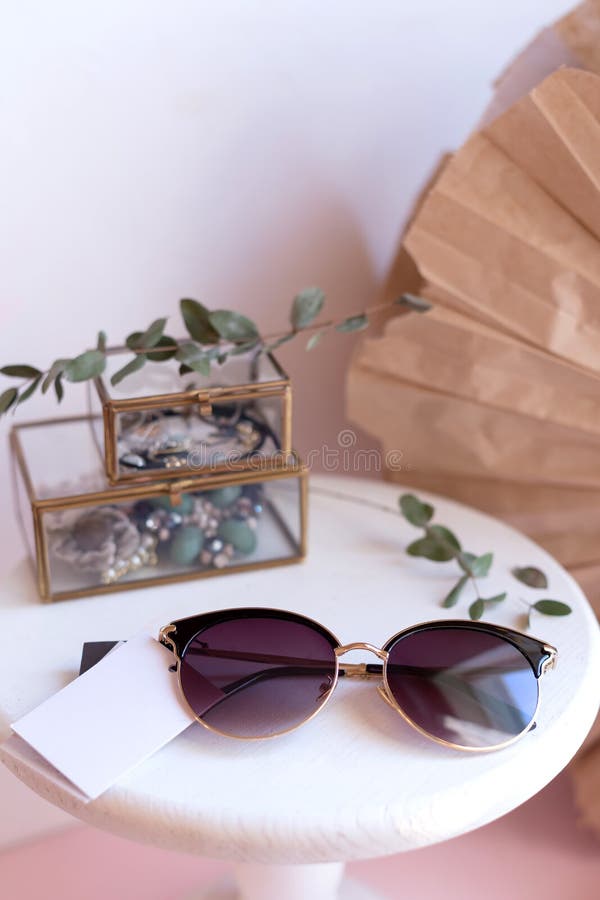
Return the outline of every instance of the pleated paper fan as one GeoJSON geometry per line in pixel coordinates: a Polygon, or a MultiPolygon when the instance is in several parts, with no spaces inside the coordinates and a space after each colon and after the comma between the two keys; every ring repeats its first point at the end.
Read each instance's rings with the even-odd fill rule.
{"type": "Polygon", "coordinates": [[[425,279],[458,310],[490,324],[591,371],[600,371],[600,77],[583,71],[563,69],[550,76],[530,94],[484,130],[475,134],[452,158],[425,199],[406,236],[405,245],[425,279]]]}
{"type": "MultiPolygon", "coordinates": [[[[348,416],[380,441],[398,463],[386,476],[406,486],[445,494],[500,516],[530,535],[572,570],[600,615],[600,0],[588,0],[536,38],[501,77],[481,126],[452,157],[445,159],[415,208],[386,289],[386,298],[408,289],[426,296],[434,306],[425,316],[388,322],[382,336],[365,340],[357,351],[348,375],[348,416]],[[582,68],[556,68],[565,63],[582,68]]],[[[574,771],[582,817],[600,833],[600,732],[596,731],[574,771]]]]}
{"type": "Polygon", "coordinates": [[[600,405],[600,77],[587,71],[561,68],[472,137],[440,169],[413,214],[403,242],[422,278],[420,290],[435,306],[426,316],[388,323],[383,336],[363,342],[349,372],[348,405],[352,419],[381,440],[386,450],[402,451],[402,467],[390,476],[403,482],[449,494],[507,518],[525,530],[568,565],[588,568],[600,563],[600,405]]]}

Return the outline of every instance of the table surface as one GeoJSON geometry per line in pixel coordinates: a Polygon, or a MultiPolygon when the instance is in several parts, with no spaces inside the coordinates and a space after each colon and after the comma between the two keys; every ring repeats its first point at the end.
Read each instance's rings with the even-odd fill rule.
{"type": "MultiPolygon", "coordinates": [[[[484,582],[487,596],[509,589],[509,598],[484,618],[512,627],[523,627],[523,598],[531,602],[545,595],[570,603],[574,614],[560,619],[534,614],[530,632],[559,647],[559,667],[543,678],[538,727],[517,743],[496,753],[472,754],[447,749],[420,736],[381,700],[372,682],[341,682],[323,713],[293,734],[260,743],[229,740],[194,725],[95,801],[85,805],[24,765],[10,764],[15,774],[40,794],[85,821],[118,834],[159,846],[218,857],[269,863],[303,863],[364,858],[424,846],[474,829],[508,812],[544,787],[571,760],[593,722],[600,700],[600,636],[593,614],[577,584],[548,554],[518,532],[485,515],[445,499],[435,497],[436,519],[454,529],[467,549],[476,553],[495,551],[494,569],[484,582]],[[522,585],[509,574],[514,565],[539,565],[549,577],[550,589],[543,595],[522,585]]],[[[456,563],[437,564],[408,557],[402,550],[419,533],[397,515],[363,505],[360,500],[396,508],[400,487],[353,478],[319,477],[311,480],[309,554],[305,564],[41,606],[25,562],[18,563],[3,579],[0,596],[3,648],[0,676],[0,738],[10,735],[9,723],[38,704],[76,675],[83,641],[127,638],[152,619],[168,621],[204,610],[253,605],[292,609],[318,619],[344,643],[367,641],[377,645],[409,624],[441,618],[467,617],[468,595],[454,610],[442,610],[439,602],[457,578],[456,563]]],[[[371,660],[359,654],[347,661],[371,660]]]]}

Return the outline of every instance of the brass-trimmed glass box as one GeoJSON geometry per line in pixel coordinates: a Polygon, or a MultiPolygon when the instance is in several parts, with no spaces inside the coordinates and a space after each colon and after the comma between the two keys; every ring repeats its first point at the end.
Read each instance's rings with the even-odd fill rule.
{"type": "Polygon", "coordinates": [[[291,447],[291,381],[272,354],[253,351],[229,356],[223,364],[214,363],[209,376],[194,372],[180,373],[181,364],[174,359],[158,363],[150,362],[113,387],[110,379],[132,356],[127,350],[108,354],[106,371],[95,380],[95,389],[90,390],[90,414],[102,414],[102,422],[95,426],[98,447],[105,461],[107,478],[114,484],[179,478],[210,472],[229,472],[247,467],[249,461],[258,458],[272,461],[274,466],[285,466],[291,447]]]}
{"type": "Polygon", "coordinates": [[[155,481],[146,484],[110,485],[96,449],[89,416],[21,423],[10,432],[15,469],[19,518],[37,573],[39,592],[45,602],[297,562],[306,555],[307,468],[293,455],[284,466],[275,467],[266,461],[247,470],[206,474],[187,479],[155,481]]]}

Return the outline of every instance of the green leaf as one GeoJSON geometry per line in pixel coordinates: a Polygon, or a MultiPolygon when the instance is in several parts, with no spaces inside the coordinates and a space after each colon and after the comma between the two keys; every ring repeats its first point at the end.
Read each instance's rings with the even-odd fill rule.
{"type": "Polygon", "coordinates": [[[62,376],[59,374],[56,378],[54,384],[56,397],[59,404],[62,400],[64,395],[64,391],[62,383],[62,376]]]}
{"type": "Polygon", "coordinates": [[[414,311],[421,313],[426,312],[432,308],[432,304],[425,299],[409,293],[405,293],[395,300],[393,304],[409,308],[414,311]]]}
{"type": "Polygon", "coordinates": [[[27,378],[27,379],[34,378],[42,374],[39,369],[28,365],[7,365],[0,369],[0,373],[1,373],[7,376],[27,378]]]}
{"type": "Polygon", "coordinates": [[[506,599],[507,593],[503,592],[488,598],[481,598],[485,604],[492,603],[498,603],[502,602],[506,599]]]}
{"type": "Polygon", "coordinates": [[[315,348],[319,344],[326,332],[326,329],[323,329],[316,332],[312,335],[309,338],[306,345],[306,350],[309,351],[315,348]]]}
{"type": "Polygon", "coordinates": [[[442,605],[445,608],[450,608],[456,605],[460,597],[462,591],[468,580],[468,575],[463,575],[443,600],[442,605]]]}
{"type": "Polygon", "coordinates": [[[170,359],[174,357],[176,353],[178,345],[177,341],[173,338],[164,334],[154,346],[154,349],[146,354],[147,359],[153,362],[162,362],[170,359]],[[161,347],[167,347],[170,349],[164,350],[157,349],[161,347]]]}
{"type": "Polygon", "coordinates": [[[493,553],[488,552],[470,561],[469,565],[471,573],[474,577],[484,577],[489,573],[493,560],[493,553]]]}
{"type": "Polygon", "coordinates": [[[156,320],[143,332],[135,332],[129,335],[126,340],[127,347],[131,350],[152,348],[159,342],[163,334],[166,323],[166,318],[161,318],[156,320]]]}
{"type": "Polygon", "coordinates": [[[176,355],[176,359],[185,365],[186,369],[185,373],[180,372],[180,374],[185,374],[192,371],[195,371],[205,376],[209,376],[211,369],[211,361],[212,355],[202,349],[196,343],[188,342],[179,346],[176,355]]]}
{"type": "Polygon", "coordinates": [[[64,371],[64,375],[67,380],[71,382],[81,382],[98,376],[104,371],[105,365],[105,356],[100,350],[89,350],[65,363],[64,371]]]}
{"type": "Polygon", "coordinates": [[[485,609],[483,599],[479,598],[470,605],[469,610],[469,615],[472,620],[479,620],[483,616],[485,609]]]}
{"type": "Polygon", "coordinates": [[[424,557],[432,561],[439,562],[445,562],[455,558],[460,548],[457,540],[453,534],[443,526],[434,525],[429,527],[426,536],[413,542],[408,546],[406,551],[409,555],[419,557],[424,557]]]}
{"type": "Polygon", "coordinates": [[[19,397],[17,402],[19,405],[31,397],[37,388],[41,380],[42,376],[41,374],[36,378],[34,379],[26,389],[19,397]]]}
{"type": "Polygon", "coordinates": [[[477,558],[475,554],[465,551],[464,551],[457,556],[457,561],[464,572],[470,575],[471,573],[471,566],[477,558]]]}
{"type": "Polygon", "coordinates": [[[218,310],[209,314],[209,322],[223,339],[235,343],[243,342],[253,340],[259,338],[259,333],[255,324],[247,317],[237,312],[225,310],[218,310]]]}
{"type": "Polygon", "coordinates": [[[202,344],[210,344],[217,343],[219,339],[219,333],[212,325],[209,318],[210,315],[209,310],[196,300],[190,299],[182,299],[180,302],[180,309],[185,325],[190,336],[195,340],[202,344]]]}
{"type": "Polygon", "coordinates": [[[360,314],[348,318],[335,326],[335,330],[339,332],[347,333],[360,331],[368,328],[369,324],[368,316],[365,314],[360,314]]]}
{"type": "Polygon", "coordinates": [[[191,373],[193,371],[190,366],[187,365],[182,363],[179,367],[179,375],[183,376],[183,375],[191,373]]]}
{"type": "Polygon", "coordinates": [[[571,614],[572,610],[571,607],[564,603],[551,599],[542,599],[532,605],[534,609],[543,614],[553,616],[565,616],[571,614]]]}
{"type": "Polygon", "coordinates": [[[69,361],[68,359],[58,359],[53,363],[44,380],[42,386],[42,393],[45,394],[51,386],[55,379],[63,372],[66,365],[69,361]]]}
{"type": "Polygon", "coordinates": [[[305,289],[294,297],[290,318],[293,329],[297,330],[305,328],[312,323],[321,311],[325,301],[325,295],[322,290],[317,287],[311,287],[305,289]]]}
{"type": "Polygon", "coordinates": [[[434,507],[419,500],[414,494],[407,493],[400,496],[399,501],[400,510],[405,519],[417,527],[423,527],[430,521],[434,513],[434,507]]]}
{"type": "Polygon", "coordinates": [[[0,395],[0,415],[8,411],[17,399],[18,395],[18,389],[14,388],[9,388],[0,395]]]}
{"type": "Polygon", "coordinates": [[[418,557],[423,557],[435,561],[445,561],[439,559],[438,556],[439,548],[437,542],[425,537],[416,540],[407,546],[406,553],[411,556],[418,557]]]}
{"type": "Polygon", "coordinates": [[[531,566],[525,567],[516,567],[511,570],[514,577],[521,582],[530,587],[540,589],[546,589],[548,586],[548,581],[546,575],[538,568],[531,566]]]}
{"type": "Polygon", "coordinates": [[[140,370],[146,364],[146,358],[144,354],[138,354],[132,358],[129,362],[111,376],[110,383],[114,386],[118,385],[121,381],[130,375],[140,370]]]}
{"type": "Polygon", "coordinates": [[[107,337],[105,332],[101,330],[98,334],[97,339],[97,349],[104,353],[106,349],[107,337]]]}

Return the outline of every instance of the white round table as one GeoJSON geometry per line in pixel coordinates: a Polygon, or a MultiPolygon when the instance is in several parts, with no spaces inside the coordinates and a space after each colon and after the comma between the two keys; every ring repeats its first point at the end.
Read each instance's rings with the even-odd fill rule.
{"type": "MultiPolygon", "coordinates": [[[[371,681],[341,683],[324,711],[306,726],[282,738],[258,743],[231,741],[194,725],[96,800],[85,805],[24,766],[3,758],[17,776],[36,792],[86,822],[120,835],[169,849],[228,859],[236,864],[240,897],[246,900],[330,900],[337,895],[345,861],[410,850],[459,835],[503,815],[539,791],[565,767],[585,738],[600,703],[600,641],[597,621],[576,583],[547,553],[519,533],[492,518],[442,498],[433,498],[437,519],[453,529],[470,552],[495,551],[494,567],[484,583],[487,597],[509,589],[509,598],[484,618],[512,627],[523,627],[523,598],[531,602],[545,595],[570,603],[574,613],[561,619],[534,614],[530,632],[559,648],[558,669],[543,677],[541,706],[536,729],[507,749],[487,754],[462,753],[432,743],[411,729],[379,697],[371,681]],[[543,595],[522,585],[509,574],[514,565],[537,565],[547,573],[551,587],[543,595]]],[[[404,546],[420,534],[400,517],[324,492],[337,492],[396,508],[400,487],[348,478],[318,477],[311,481],[309,556],[305,564],[43,606],[37,600],[33,580],[21,565],[5,577],[0,597],[3,644],[0,679],[0,738],[9,737],[9,724],[75,677],[84,641],[128,638],[150,620],[171,620],[202,611],[234,606],[263,605],[303,612],[330,628],[344,644],[359,641],[379,645],[408,624],[440,618],[468,617],[469,593],[454,610],[443,610],[439,602],[459,575],[455,563],[436,564],[406,556],[404,546]]],[[[361,887],[344,885],[344,898],[374,896],[361,887]]],[[[234,889],[223,885],[197,896],[230,897],[234,889]]],[[[372,660],[358,654],[347,661],[372,660]]]]}

